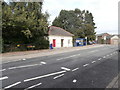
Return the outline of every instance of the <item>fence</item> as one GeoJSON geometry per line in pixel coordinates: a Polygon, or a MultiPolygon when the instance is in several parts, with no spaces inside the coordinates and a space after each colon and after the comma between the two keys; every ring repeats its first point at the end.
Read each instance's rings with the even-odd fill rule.
{"type": "Polygon", "coordinates": [[[5,52],[21,51],[34,50],[43,49],[48,48],[48,47],[44,45],[40,45],[28,44],[3,44],[2,49],[3,54],[5,52]]]}

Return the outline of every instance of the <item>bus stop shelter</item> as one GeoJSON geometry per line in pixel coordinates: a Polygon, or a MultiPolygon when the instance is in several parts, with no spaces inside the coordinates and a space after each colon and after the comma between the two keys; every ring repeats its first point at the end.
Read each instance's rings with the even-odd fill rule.
{"type": "Polygon", "coordinates": [[[74,45],[75,47],[80,46],[85,46],[86,44],[86,39],[84,38],[76,38],[75,41],[74,45]]]}

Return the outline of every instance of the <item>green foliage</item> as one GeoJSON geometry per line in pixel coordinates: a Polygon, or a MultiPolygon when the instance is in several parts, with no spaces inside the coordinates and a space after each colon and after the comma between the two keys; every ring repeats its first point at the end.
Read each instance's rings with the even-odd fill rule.
{"type": "Polygon", "coordinates": [[[36,46],[36,49],[47,48],[48,48],[49,43],[47,46],[45,42],[48,42],[48,40],[46,39],[48,35],[47,36],[48,28],[48,24],[47,20],[49,16],[49,14],[47,13],[43,14],[41,11],[42,7],[42,3],[34,2],[12,2],[9,4],[8,4],[4,2],[2,4],[2,22],[2,32],[4,43],[5,44],[15,45],[20,44],[24,44],[28,45],[33,44],[36,46]]]}
{"type": "Polygon", "coordinates": [[[74,10],[68,10],[70,11],[66,10],[61,10],[61,11],[58,17],[56,17],[52,24],[53,26],[57,26],[62,28],[74,34],[75,36],[75,38],[85,38],[87,35],[88,39],[89,40],[94,40],[95,38],[95,30],[96,26],[95,28],[95,22],[94,24],[92,13],[89,13],[89,11],[84,11],[86,10],[81,11],[80,9],[76,9],[74,10]]]}
{"type": "Polygon", "coordinates": [[[3,42],[1,35],[0,38],[0,54],[2,52],[3,48],[2,46],[3,42]]]}

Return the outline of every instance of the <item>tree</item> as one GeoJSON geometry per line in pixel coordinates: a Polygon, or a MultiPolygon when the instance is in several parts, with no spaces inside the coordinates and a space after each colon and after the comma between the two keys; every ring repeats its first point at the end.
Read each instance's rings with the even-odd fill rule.
{"type": "Polygon", "coordinates": [[[81,11],[81,10],[76,8],[75,10],[68,10],[70,11],[66,10],[61,10],[61,11],[58,17],[56,17],[54,21],[52,23],[53,26],[57,26],[62,28],[74,34],[75,36],[75,38],[85,38],[87,35],[89,41],[90,40],[94,40],[95,38],[95,27],[96,29],[95,24],[93,18],[92,13],[89,13],[89,11],[84,11],[86,10],[81,11]]]}
{"type": "Polygon", "coordinates": [[[47,13],[43,14],[41,11],[42,7],[42,2],[12,2],[8,4],[4,2],[2,3],[3,13],[2,11],[3,19],[2,17],[3,24],[2,22],[3,36],[4,44],[9,44],[13,45],[22,44],[30,44],[35,45],[35,49],[48,48],[48,40],[46,39],[48,35],[47,36],[48,28],[48,24],[47,20],[49,15],[47,13]]]}

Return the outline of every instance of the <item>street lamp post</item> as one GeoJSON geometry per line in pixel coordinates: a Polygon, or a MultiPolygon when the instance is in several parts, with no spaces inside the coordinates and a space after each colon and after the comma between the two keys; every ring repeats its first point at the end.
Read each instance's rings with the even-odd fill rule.
{"type": "Polygon", "coordinates": [[[87,44],[87,37],[85,37],[86,41],[86,46],[87,44]]]}

